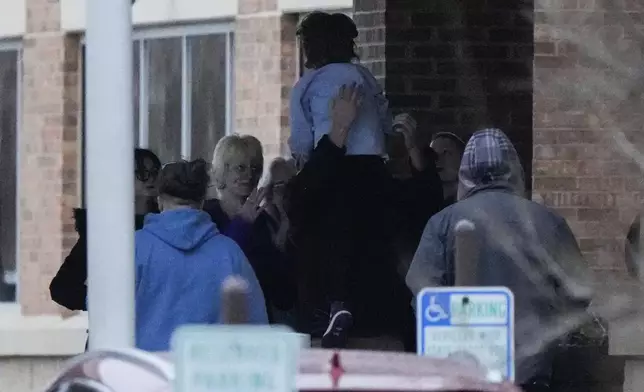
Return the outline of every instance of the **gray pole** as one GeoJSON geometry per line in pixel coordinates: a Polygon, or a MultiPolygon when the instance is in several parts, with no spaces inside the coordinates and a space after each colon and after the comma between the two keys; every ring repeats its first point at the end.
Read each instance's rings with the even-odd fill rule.
{"type": "Polygon", "coordinates": [[[134,181],[132,83],[132,35],[131,0],[91,0],[86,2],[87,11],[86,48],[86,161],[87,165],[86,188],[88,213],[87,224],[88,248],[88,297],[90,344],[92,350],[123,348],[133,347],[135,341],[134,252],[134,202],[133,187],[134,181]]]}
{"type": "Polygon", "coordinates": [[[460,220],[455,227],[455,244],[456,248],[455,257],[455,286],[477,286],[477,281],[478,261],[480,246],[480,240],[476,234],[476,228],[473,222],[466,220],[460,220]]]}
{"type": "Polygon", "coordinates": [[[248,307],[249,295],[249,288],[248,284],[243,278],[236,276],[231,276],[226,279],[222,285],[222,291],[221,322],[224,324],[246,324],[249,319],[249,311],[248,307]]]}

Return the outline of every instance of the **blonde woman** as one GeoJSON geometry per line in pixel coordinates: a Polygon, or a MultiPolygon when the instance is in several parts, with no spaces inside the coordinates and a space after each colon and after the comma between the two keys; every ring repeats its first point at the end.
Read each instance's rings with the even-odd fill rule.
{"type": "MultiPolygon", "coordinates": [[[[262,204],[267,190],[258,187],[262,172],[263,158],[261,144],[257,139],[251,136],[230,135],[221,139],[215,148],[213,156],[211,181],[217,196],[204,202],[204,209],[211,217],[221,232],[236,241],[245,253],[254,269],[264,293],[269,311],[273,306],[281,310],[289,310],[294,306],[296,299],[296,289],[291,266],[284,254],[274,243],[269,222],[269,216],[265,213],[262,204]]],[[[269,321],[274,320],[269,313],[269,321]]]]}

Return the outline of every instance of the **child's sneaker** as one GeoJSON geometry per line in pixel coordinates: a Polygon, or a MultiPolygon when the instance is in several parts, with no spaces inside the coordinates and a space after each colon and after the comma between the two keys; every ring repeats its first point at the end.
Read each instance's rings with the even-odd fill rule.
{"type": "Polygon", "coordinates": [[[349,336],[349,333],[353,323],[353,317],[350,312],[343,308],[341,308],[332,310],[331,318],[328,326],[322,338],[321,344],[323,348],[344,348],[347,344],[349,336]]]}

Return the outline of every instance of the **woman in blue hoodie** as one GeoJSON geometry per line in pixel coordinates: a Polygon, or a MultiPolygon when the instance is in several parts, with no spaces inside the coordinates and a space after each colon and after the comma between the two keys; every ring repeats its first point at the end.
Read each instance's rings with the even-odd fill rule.
{"type": "Polygon", "coordinates": [[[228,276],[237,275],[248,281],[250,289],[249,303],[251,323],[263,324],[268,322],[263,294],[253,270],[241,249],[234,241],[220,233],[210,217],[202,208],[210,181],[207,163],[201,159],[191,162],[178,162],[165,165],[160,174],[158,204],[162,213],[147,215],[143,229],[136,232],[135,242],[136,282],[136,344],[138,348],[149,351],[167,351],[172,334],[177,327],[187,324],[215,324],[219,322],[221,285],[228,276]]]}

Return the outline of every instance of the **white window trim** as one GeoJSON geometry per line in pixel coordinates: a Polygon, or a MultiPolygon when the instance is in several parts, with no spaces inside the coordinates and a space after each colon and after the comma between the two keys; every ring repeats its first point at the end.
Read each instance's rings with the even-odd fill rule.
{"type": "Polygon", "coordinates": [[[228,65],[226,68],[226,90],[225,94],[226,100],[225,99],[226,111],[226,135],[234,134],[234,123],[233,117],[235,113],[234,110],[235,95],[234,82],[235,75],[234,66],[235,62],[234,45],[234,32],[232,29],[231,32],[226,35],[226,57],[228,61],[228,65]]]}
{"type": "Polygon", "coordinates": [[[15,146],[16,167],[15,172],[16,180],[15,203],[16,208],[15,215],[15,270],[12,275],[4,271],[4,276],[0,277],[6,283],[14,283],[15,287],[15,298],[13,302],[8,302],[5,304],[17,304],[20,294],[20,234],[21,230],[20,217],[20,170],[21,153],[20,149],[22,121],[22,106],[23,88],[22,84],[23,74],[22,60],[23,52],[23,46],[21,40],[0,40],[0,51],[17,51],[16,94],[16,127],[15,146]],[[7,282],[12,279],[14,282],[7,282]]]}
{"type": "Polygon", "coordinates": [[[181,89],[181,153],[182,159],[189,159],[192,151],[192,137],[191,133],[192,127],[191,121],[192,117],[192,97],[189,80],[190,82],[192,79],[192,60],[191,56],[192,52],[186,36],[181,36],[182,50],[181,89]]]}
{"type": "Polygon", "coordinates": [[[138,28],[133,31],[133,40],[167,38],[202,35],[219,34],[234,32],[234,22],[229,21],[210,24],[176,25],[172,26],[138,28]]]}

